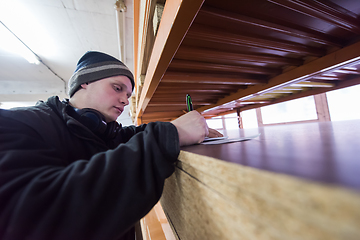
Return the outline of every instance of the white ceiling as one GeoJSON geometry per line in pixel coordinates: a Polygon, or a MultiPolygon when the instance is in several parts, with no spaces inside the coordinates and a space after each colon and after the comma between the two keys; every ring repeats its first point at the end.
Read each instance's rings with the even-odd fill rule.
{"type": "MultiPolygon", "coordinates": [[[[57,95],[61,98],[66,98],[65,87],[76,66],[77,61],[86,51],[93,50],[101,51],[119,58],[118,35],[114,5],[116,0],[0,0],[0,20],[20,38],[29,48],[39,56],[43,63],[37,65],[29,63],[19,55],[8,52],[4,46],[0,46],[0,102],[16,101],[27,102],[45,100],[50,96],[57,95]]],[[[126,64],[133,71],[133,2],[129,0],[124,0],[127,9],[125,13],[126,21],[125,35],[126,39],[126,64]]]]}

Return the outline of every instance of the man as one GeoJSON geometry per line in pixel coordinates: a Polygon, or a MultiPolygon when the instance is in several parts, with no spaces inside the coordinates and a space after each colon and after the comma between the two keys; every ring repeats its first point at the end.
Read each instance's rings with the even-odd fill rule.
{"type": "Polygon", "coordinates": [[[46,240],[64,239],[68,240],[97,239],[133,239],[134,235],[133,227],[154,205],[159,199],[162,193],[164,180],[174,172],[174,164],[182,146],[202,142],[205,136],[216,136],[221,134],[213,130],[209,130],[203,117],[195,110],[171,122],[156,122],[138,126],[121,127],[115,121],[127,104],[134,87],[133,75],[122,62],[106,54],[98,52],[87,52],[79,61],[76,69],[69,82],[69,100],[60,101],[57,97],[53,97],[32,107],[7,110],[0,110],[0,239],[5,240],[23,239],[46,240]]]}

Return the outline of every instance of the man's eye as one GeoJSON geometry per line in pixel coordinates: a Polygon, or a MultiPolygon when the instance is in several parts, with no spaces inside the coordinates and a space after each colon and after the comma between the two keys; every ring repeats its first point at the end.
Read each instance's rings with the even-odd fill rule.
{"type": "Polygon", "coordinates": [[[122,90],[121,87],[117,86],[114,86],[114,90],[117,91],[121,91],[122,90]]]}

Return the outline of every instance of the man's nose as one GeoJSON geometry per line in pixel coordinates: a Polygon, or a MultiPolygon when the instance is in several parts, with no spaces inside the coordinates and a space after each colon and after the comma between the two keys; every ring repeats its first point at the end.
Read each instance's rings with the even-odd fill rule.
{"type": "Polygon", "coordinates": [[[119,101],[125,105],[125,106],[129,104],[129,101],[126,94],[124,95],[122,95],[119,100],[121,100],[119,101]]]}

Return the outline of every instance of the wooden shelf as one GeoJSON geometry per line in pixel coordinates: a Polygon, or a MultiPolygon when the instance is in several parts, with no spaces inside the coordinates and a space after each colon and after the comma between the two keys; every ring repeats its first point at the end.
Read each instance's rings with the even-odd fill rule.
{"type": "MultiPolygon", "coordinates": [[[[250,141],[216,145],[196,145],[183,148],[180,154],[176,172],[166,181],[161,203],[178,239],[337,239],[358,239],[360,235],[360,168],[358,160],[360,141],[358,137],[360,121],[332,122],[298,124],[283,126],[275,126],[260,128],[261,136],[250,141]]],[[[254,133],[242,130],[238,132],[229,132],[230,137],[251,135],[254,133]]]]}
{"type": "MultiPolygon", "coordinates": [[[[186,110],[185,104],[179,106],[179,102],[185,102],[185,92],[192,94],[195,110],[199,111],[207,118],[223,114],[261,107],[260,100],[272,104],[305,96],[322,93],[347,86],[360,84],[360,21],[360,2],[355,1],[349,2],[337,0],[329,2],[279,0],[271,1],[264,0],[244,1],[226,0],[222,1],[210,0],[178,0],[166,2],[158,31],[155,37],[150,30],[135,41],[135,52],[139,49],[144,49],[136,59],[136,79],[144,78],[144,85],[137,85],[137,96],[136,117],[139,123],[145,123],[156,120],[168,121],[178,117],[186,110]],[[166,108],[154,107],[160,98],[171,98],[166,108]],[[215,88],[222,89],[221,94],[214,94],[215,88]],[[191,89],[201,90],[201,94],[191,89]]],[[[149,6],[153,6],[155,1],[147,0],[149,6]]],[[[143,26],[151,17],[147,14],[143,26]]]]}

